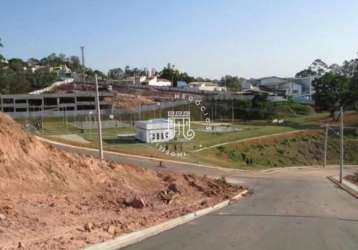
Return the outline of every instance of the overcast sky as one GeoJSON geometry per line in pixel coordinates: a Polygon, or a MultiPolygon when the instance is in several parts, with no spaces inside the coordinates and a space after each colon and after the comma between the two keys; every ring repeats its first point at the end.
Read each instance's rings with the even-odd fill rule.
{"type": "Polygon", "coordinates": [[[170,61],[178,68],[196,76],[217,78],[225,74],[230,74],[245,77],[258,77],[275,75],[282,76],[291,76],[308,66],[314,59],[319,58],[330,64],[355,57],[358,50],[358,0],[270,0],[111,0],[71,0],[52,1],[42,0],[21,1],[17,0],[0,0],[0,37],[4,45],[0,52],[7,57],[18,57],[26,59],[30,57],[44,57],[52,52],[80,56],[80,45],[86,46],[86,65],[104,70],[115,67],[134,66],[160,69],[170,61]]]}

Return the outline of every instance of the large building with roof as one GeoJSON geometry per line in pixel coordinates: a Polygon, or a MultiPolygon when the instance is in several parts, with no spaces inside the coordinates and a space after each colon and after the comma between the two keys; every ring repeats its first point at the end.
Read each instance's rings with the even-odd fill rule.
{"type": "Polygon", "coordinates": [[[267,77],[256,79],[250,79],[246,80],[242,83],[241,87],[243,91],[247,90],[258,89],[271,92],[277,95],[291,97],[300,101],[306,101],[308,102],[312,100],[312,96],[314,93],[314,89],[312,85],[314,77],[297,78],[288,78],[276,77],[267,77]]]}

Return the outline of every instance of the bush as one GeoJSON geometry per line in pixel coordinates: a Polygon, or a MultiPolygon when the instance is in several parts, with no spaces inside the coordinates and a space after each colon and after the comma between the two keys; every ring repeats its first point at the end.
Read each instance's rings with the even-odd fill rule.
{"type": "Polygon", "coordinates": [[[315,112],[313,108],[311,106],[303,104],[290,100],[286,102],[278,102],[274,103],[273,112],[276,113],[280,114],[282,116],[286,116],[305,115],[309,115],[314,113],[315,112]]]}
{"type": "Polygon", "coordinates": [[[217,149],[220,153],[226,152],[225,151],[225,147],[221,145],[222,146],[218,146],[217,149]]]}
{"type": "Polygon", "coordinates": [[[232,150],[231,152],[230,150],[229,157],[232,161],[237,161],[238,160],[238,156],[236,151],[232,150]]]}

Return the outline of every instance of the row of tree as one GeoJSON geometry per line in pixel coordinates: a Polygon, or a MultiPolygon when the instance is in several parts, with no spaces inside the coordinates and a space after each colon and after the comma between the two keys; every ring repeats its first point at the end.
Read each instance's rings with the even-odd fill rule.
{"type": "MultiPolygon", "coordinates": [[[[6,58],[0,54],[0,94],[6,94],[25,93],[32,90],[46,87],[56,80],[58,76],[57,73],[49,69],[62,66],[66,66],[74,73],[83,74],[87,77],[92,78],[96,74],[102,79],[106,79],[119,80],[134,76],[139,76],[156,75],[160,78],[166,79],[172,82],[176,86],[179,81],[183,81],[187,83],[195,81],[210,81],[218,83],[220,85],[225,86],[230,90],[235,91],[239,91],[243,79],[236,76],[227,75],[218,80],[213,80],[206,78],[192,76],[186,72],[182,72],[170,63],[159,72],[154,69],[150,71],[146,68],[142,69],[135,67],[134,69],[127,65],[124,69],[118,68],[112,69],[106,74],[98,70],[93,70],[88,67],[84,68],[78,56],[67,56],[61,53],[59,54],[53,53],[45,57],[40,59],[32,57],[25,61],[19,58],[13,58],[6,60],[6,58]]],[[[3,47],[3,45],[0,38],[0,47],[3,47]]]]}
{"type": "MultiPolygon", "coordinates": [[[[98,70],[93,70],[88,67],[83,67],[78,56],[70,56],[68,57],[64,54],[60,53],[60,54],[53,53],[41,59],[31,58],[25,61],[19,58],[11,58],[7,60],[4,56],[0,54],[0,94],[9,94],[26,93],[30,91],[47,87],[59,78],[58,70],[53,70],[59,67],[66,67],[70,69],[72,73],[80,75],[83,74],[88,77],[93,77],[96,73],[101,79],[106,78],[106,75],[102,72],[98,70]]],[[[3,45],[0,38],[0,47],[3,47],[3,45]]]]}
{"type": "Polygon", "coordinates": [[[152,69],[150,72],[147,68],[142,69],[136,68],[131,68],[130,66],[126,66],[124,69],[120,68],[116,68],[109,70],[108,77],[113,80],[120,80],[128,78],[126,77],[141,76],[156,75],[160,78],[168,80],[173,82],[174,86],[177,86],[177,83],[181,81],[188,83],[195,81],[203,82],[208,81],[217,83],[222,86],[226,86],[229,90],[236,91],[240,90],[243,79],[236,76],[227,75],[223,77],[219,80],[214,80],[206,78],[192,76],[186,72],[182,72],[170,63],[166,66],[158,73],[156,69],[152,69]]]}

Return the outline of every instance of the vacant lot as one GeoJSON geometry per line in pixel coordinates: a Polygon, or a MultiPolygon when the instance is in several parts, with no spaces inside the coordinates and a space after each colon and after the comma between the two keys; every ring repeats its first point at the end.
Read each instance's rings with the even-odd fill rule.
{"type": "Polygon", "coordinates": [[[22,130],[20,126],[9,117],[0,112],[0,249],[82,249],[86,245],[110,239],[118,235],[162,222],[171,218],[176,217],[201,208],[207,207],[235,195],[240,188],[226,183],[224,179],[213,180],[206,177],[201,177],[164,172],[157,172],[111,162],[100,161],[92,157],[66,153],[39,141],[34,137],[22,130]]]}

